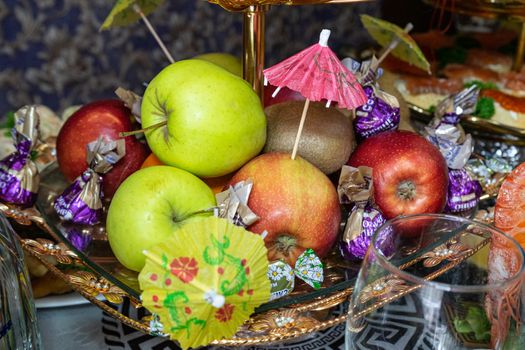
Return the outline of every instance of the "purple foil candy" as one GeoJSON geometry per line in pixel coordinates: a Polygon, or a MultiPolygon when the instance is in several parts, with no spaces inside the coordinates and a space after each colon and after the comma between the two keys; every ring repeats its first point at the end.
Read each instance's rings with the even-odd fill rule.
{"type": "Polygon", "coordinates": [[[89,233],[85,233],[81,230],[77,228],[70,228],[67,232],[67,239],[70,241],[72,245],[80,251],[85,251],[91,242],[92,240],[92,235],[89,233]]]}
{"type": "Polygon", "coordinates": [[[457,213],[467,211],[473,209],[479,201],[482,192],[482,188],[480,184],[477,180],[473,180],[465,169],[449,169],[449,182],[447,203],[445,208],[445,212],[452,213],[457,213]]]}
{"type": "Polygon", "coordinates": [[[86,200],[83,195],[84,189],[91,179],[96,182],[96,186],[100,187],[101,178],[97,173],[90,169],[88,169],[69,186],[54,202],[54,208],[62,220],[74,222],[80,224],[93,225],[99,222],[102,214],[102,206],[94,205],[94,209],[86,204],[86,200]]]}
{"type": "MultiPolygon", "coordinates": [[[[343,240],[340,244],[340,252],[344,259],[354,261],[363,259],[367,251],[372,239],[372,237],[376,230],[386,222],[386,220],[380,212],[371,205],[367,204],[364,209],[361,226],[359,232],[351,232],[351,236],[349,241],[343,240]]],[[[383,254],[388,255],[392,252],[392,248],[389,242],[391,239],[390,235],[384,230],[385,234],[378,238],[377,244],[378,248],[382,248],[383,254]]],[[[351,214],[357,210],[359,210],[359,206],[357,204],[352,210],[351,214]]]]}
{"type": "Polygon", "coordinates": [[[24,106],[15,113],[15,126],[12,131],[16,151],[0,161],[0,198],[3,202],[15,204],[24,207],[32,206],[36,200],[39,183],[39,176],[37,168],[31,158],[31,152],[38,139],[38,129],[39,117],[35,106],[24,106]]]}
{"type": "Polygon", "coordinates": [[[368,85],[363,88],[368,98],[368,100],[366,104],[356,109],[355,130],[359,138],[364,139],[384,131],[395,130],[398,128],[400,120],[400,111],[398,103],[394,97],[379,90],[375,90],[372,86],[368,85]]]}
{"type": "Polygon", "coordinates": [[[124,140],[112,141],[99,137],[99,139],[88,144],[87,149],[87,161],[90,167],[80,176],[59,196],[55,199],[54,208],[58,215],[62,220],[85,225],[93,225],[99,223],[103,212],[103,206],[102,201],[103,195],[101,183],[102,179],[100,175],[108,172],[113,166],[117,162],[125,155],[125,147],[124,140]]]}

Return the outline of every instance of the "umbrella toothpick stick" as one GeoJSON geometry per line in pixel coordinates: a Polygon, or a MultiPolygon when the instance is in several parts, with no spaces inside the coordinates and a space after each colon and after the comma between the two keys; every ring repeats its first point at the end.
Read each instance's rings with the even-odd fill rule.
{"type": "MultiPolygon", "coordinates": [[[[376,66],[376,68],[380,65],[383,60],[389,55],[391,51],[395,49],[400,42],[401,41],[400,39],[396,37],[385,50],[382,54],[377,61],[376,66]]],[[[413,28],[413,27],[412,23],[409,23],[405,26],[404,31],[405,33],[409,33],[413,28]]]]}
{"type": "Polygon", "coordinates": [[[173,58],[169,52],[167,48],[153,27],[147,18],[138,4],[134,4],[133,6],[133,10],[140,16],[150,32],[157,42],[163,52],[170,62],[170,63],[174,63],[175,62],[173,58]]]}
{"type": "Polygon", "coordinates": [[[309,99],[306,99],[301,118],[299,128],[296,135],[296,139],[295,140],[291,158],[293,160],[295,160],[297,154],[299,143],[304,125],[307,113],[309,107],[310,101],[309,99]]]}

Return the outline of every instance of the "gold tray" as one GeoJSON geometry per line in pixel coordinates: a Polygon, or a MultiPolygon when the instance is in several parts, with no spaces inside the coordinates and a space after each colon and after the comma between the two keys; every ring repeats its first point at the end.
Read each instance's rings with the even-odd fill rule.
{"type": "MultiPolygon", "coordinates": [[[[64,187],[66,183],[55,164],[47,168],[41,175],[41,186],[36,208],[23,209],[0,203],[0,211],[9,217],[20,238],[21,245],[27,253],[35,257],[53,273],[73,289],[115,319],[137,330],[158,336],[150,326],[151,317],[147,316],[137,320],[98,299],[102,296],[111,304],[121,304],[126,298],[137,308],[142,308],[135,273],[123,268],[113,255],[101,227],[91,228],[93,237],[92,244],[86,251],[80,251],[73,246],[64,233],[64,226],[53,218],[51,204],[54,198],[64,187]]],[[[261,305],[233,338],[214,341],[213,345],[234,346],[241,346],[284,342],[332,327],[346,320],[343,304],[351,294],[359,266],[344,261],[335,253],[323,260],[325,267],[325,283],[321,289],[316,291],[299,285],[291,296],[261,305]],[[281,323],[283,318],[287,320],[286,324],[281,323]],[[342,308],[343,312],[333,312],[342,308]]],[[[409,266],[420,260],[420,256],[434,249],[439,249],[444,242],[438,241],[426,250],[410,256],[401,266],[409,266]]],[[[454,266],[443,266],[443,273],[454,266]]],[[[76,229],[88,229],[80,227],[76,229]]]]}
{"type": "MultiPolygon", "coordinates": [[[[97,298],[102,296],[111,303],[118,304],[127,299],[137,308],[141,308],[140,292],[136,278],[138,274],[123,267],[114,256],[109,246],[103,226],[94,227],[65,225],[58,219],[52,207],[53,199],[63,191],[68,184],[61,174],[55,162],[42,172],[40,187],[36,208],[23,209],[0,203],[0,210],[11,219],[25,251],[38,259],[52,272],[78,293],[116,319],[129,326],[145,333],[154,334],[150,326],[150,317],[135,319],[118,311],[97,298]],[[92,239],[86,249],[80,252],[67,237],[73,230],[82,231],[91,235],[92,239]]],[[[246,322],[234,338],[215,341],[216,345],[238,346],[264,344],[292,339],[337,325],[345,320],[345,315],[331,313],[336,309],[351,295],[354,280],[359,268],[358,264],[350,264],[339,258],[335,252],[324,260],[325,268],[325,281],[321,289],[314,290],[305,285],[298,284],[292,295],[260,306],[250,320],[246,322]],[[285,316],[289,322],[283,325],[278,320],[285,316]]]]}

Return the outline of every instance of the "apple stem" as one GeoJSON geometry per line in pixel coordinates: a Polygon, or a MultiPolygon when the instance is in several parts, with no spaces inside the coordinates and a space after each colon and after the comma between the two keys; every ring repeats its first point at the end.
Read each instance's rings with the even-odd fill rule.
{"type": "Polygon", "coordinates": [[[159,127],[166,126],[167,124],[167,120],[164,120],[164,121],[151,125],[145,128],[140,129],[127,132],[121,132],[119,133],[119,137],[122,138],[135,135],[137,134],[144,133],[147,131],[159,128],[159,127]]]}
{"type": "Polygon", "coordinates": [[[301,118],[298,130],[297,132],[291,157],[292,160],[295,160],[298,150],[299,143],[302,133],[303,130],[306,117],[309,106],[310,100],[306,99],[301,118]]]}
{"type": "Polygon", "coordinates": [[[175,218],[172,220],[175,222],[181,222],[193,216],[208,213],[213,213],[219,207],[211,207],[209,208],[192,212],[182,217],[177,219],[175,218]]]}

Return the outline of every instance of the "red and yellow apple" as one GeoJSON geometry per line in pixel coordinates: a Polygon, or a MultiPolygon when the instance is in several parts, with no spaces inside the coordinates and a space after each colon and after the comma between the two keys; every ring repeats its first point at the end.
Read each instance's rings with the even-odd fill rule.
{"type": "Polygon", "coordinates": [[[404,215],[428,213],[440,213],[444,208],[446,202],[448,183],[448,169],[445,159],[437,148],[423,137],[415,133],[407,131],[393,131],[381,133],[367,139],[359,145],[349,159],[348,164],[354,167],[363,166],[371,167],[373,171],[374,200],[386,218],[390,219],[399,215],[404,215]]]}
{"type": "MultiPolygon", "coordinates": [[[[120,100],[100,100],[85,105],[78,110],[64,123],[57,137],[57,158],[60,169],[68,181],[72,181],[88,168],[86,157],[87,153],[86,146],[100,136],[104,136],[110,139],[115,140],[119,138],[119,133],[133,130],[131,111],[120,100]]],[[[103,187],[104,194],[107,198],[111,198],[120,184],[130,175],[140,168],[149,153],[148,148],[134,137],[126,137],[125,142],[125,156],[104,176],[103,187]]]]}
{"type": "Polygon", "coordinates": [[[252,211],[260,217],[258,221],[249,227],[250,231],[260,234],[264,231],[268,232],[265,240],[270,260],[282,259],[293,266],[298,256],[307,248],[312,248],[318,256],[323,257],[329,252],[337,238],[341,217],[338,196],[335,188],[327,176],[313,165],[302,158],[291,159],[290,154],[284,153],[268,153],[257,157],[246,164],[235,174],[230,182],[230,186],[240,181],[251,179],[253,183],[253,187],[248,203],[252,211]]]}

